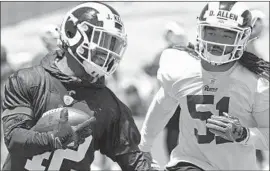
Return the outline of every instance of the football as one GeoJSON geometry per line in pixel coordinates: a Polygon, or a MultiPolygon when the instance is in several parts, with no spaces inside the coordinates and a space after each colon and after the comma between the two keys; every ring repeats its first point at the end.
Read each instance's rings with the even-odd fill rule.
{"type": "MultiPolygon", "coordinates": [[[[60,118],[60,116],[62,120],[61,112],[64,108],[63,107],[61,108],[52,109],[44,113],[41,118],[37,121],[36,125],[31,129],[38,132],[44,132],[53,131],[54,127],[58,125],[60,118]]],[[[77,109],[70,107],[64,107],[67,109],[67,113],[68,115],[66,116],[68,121],[71,126],[75,126],[89,119],[94,114],[88,114],[78,109],[77,109]]]]}

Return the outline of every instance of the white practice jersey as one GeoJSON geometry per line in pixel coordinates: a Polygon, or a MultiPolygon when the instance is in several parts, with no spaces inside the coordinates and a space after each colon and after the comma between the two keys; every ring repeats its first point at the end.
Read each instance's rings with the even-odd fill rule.
{"type": "Polygon", "coordinates": [[[255,149],[269,150],[269,83],[266,79],[260,78],[248,70],[236,61],[234,66],[225,72],[207,72],[201,66],[200,60],[195,59],[186,52],[175,49],[167,49],[162,53],[158,74],[158,78],[162,86],[152,102],[150,106],[141,132],[142,136],[140,147],[143,150],[150,151],[153,142],[158,133],[161,132],[179,104],[181,108],[179,128],[180,128],[179,144],[172,152],[169,165],[174,165],[180,161],[184,161],[192,163],[206,170],[251,170],[258,169],[256,161],[255,149]],[[233,116],[238,117],[242,125],[249,128],[251,136],[242,143],[230,142],[210,132],[206,127],[206,120],[213,115],[221,116],[224,111],[233,116]]]}

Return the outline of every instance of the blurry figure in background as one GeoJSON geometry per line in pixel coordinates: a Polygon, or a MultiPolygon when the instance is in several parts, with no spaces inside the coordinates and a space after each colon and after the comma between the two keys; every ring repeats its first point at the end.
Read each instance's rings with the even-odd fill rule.
{"type": "Polygon", "coordinates": [[[109,76],[105,82],[106,86],[110,88],[114,93],[119,94],[116,92],[119,92],[119,80],[120,82],[119,77],[119,71],[116,70],[112,75],[110,78],[109,76]]]}
{"type": "Polygon", "coordinates": [[[48,52],[59,49],[58,46],[59,34],[59,30],[58,26],[54,25],[48,25],[44,30],[40,37],[41,37],[41,39],[44,45],[48,51],[48,52]]]}
{"type": "MultiPolygon", "coordinates": [[[[155,79],[156,85],[154,89],[153,90],[153,95],[156,93],[159,88],[159,85],[156,78],[157,74],[157,71],[159,67],[160,56],[164,49],[171,48],[175,46],[179,47],[183,46],[185,47],[189,45],[188,41],[184,27],[184,25],[180,23],[173,21],[166,24],[164,38],[167,44],[167,46],[158,53],[154,59],[153,62],[146,66],[144,68],[145,73],[151,77],[155,79]]],[[[177,108],[172,118],[171,118],[166,126],[166,136],[165,134],[166,140],[166,144],[168,157],[172,151],[178,143],[179,131],[179,127],[180,107],[177,107],[177,108]]],[[[150,99],[151,101],[153,96],[151,96],[150,99]]]]}
{"type": "Polygon", "coordinates": [[[16,71],[23,68],[28,68],[32,66],[32,60],[34,59],[35,55],[32,53],[28,51],[23,51],[15,53],[12,54],[12,58],[9,58],[9,62],[13,70],[16,71]]]}
{"type": "Polygon", "coordinates": [[[40,38],[45,48],[44,51],[39,54],[34,58],[32,62],[32,66],[37,65],[39,65],[43,57],[47,55],[48,52],[59,49],[58,45],[59,41],[59,30],[58,26],[54,25],[49,25],[42,29],[42,30],[40,34],[40,38]]]}
{"type": "Polygon", "coordinates": [[[166,24],[165,29],[164,38],[167,44],[166,47],[159,52],[154,59],[153,62],[148,65],[147,64],[144,68],[145,73],[152,77],[156,78],[158,67],[159,69],[159,64],[160,56],[163,50],[168,48],[172,48],[172,47],[177,45],[184,46],[188,44],[188,42],[184,28],[184,25],[180,23],[173,21],[170,22],[166,24]]]}
{"type": "MultiPolygon", "coordinates": [[[[2,102],[4,97],[3,94],[3,90],[2,92],[4,85],[4,81],[13,73],[13,69],[12,68],[7,60],[7,51],[5,47],[1,45],[1,104],[2,102]]],[[[1,113],[2,111],[2,106],[1,108],[1,113]]]]}
{"type": "Polygon", "coordinates": [[[261,54],[258,54],[258,51],[255,46],[255,40],[256,40],[261,36],[263,35],[265,27],[265,16],[263,12],[259,10],[253,10],[251,11],[252,15],[252,27],[253,27],[249,42],[247,46],[247,51],[252,53],[258,56],[261,56],[261,54]]]}
{"type": "MultiPolygon", "coordinates": [[[[5,47],[1,45],[1,104],[4,98],[4,91],[3,93],[4,87],[4,83],[7,78],[13,73],[13,70],[7,60],[7,51],[5,47]]],[[[1,169],[3,164],[7,154],[8,154],[6,147],[4,143],[2,127],[2,121],[1,124],[1,169]]],[[[1,114],[2,112],[2,104],[1,106],[1,114]]]]}
{"type": "MultiPolygon", "coordinates": [[[[254,54],[259,57],[264,59],[265,60],[269,61],[270,60],[266,57],[262,56],[258,51],[255,44],[256,40],[263,36],[265,28],[265,15],[262,11],[255,9],[253,10],[251,10],[252,18],[252,33],[250,37],[249,43],[248,43],[246,51],[247,51],[254,54]]],[[[269,170],[269,153],[268,151],[256,150],[257,162],[261,169],[265,170],[269,170]]]]}
{"type": "Polygon", "coordinates": [[[140,97],[139,91],[136,85],[134,85],[136,84],[131,82],[123,86],[124,91],[125,101],[127,105],[130,109],[133,115],[133,116],[140,117],[144,117],[146,112],[147,112],[147,108],[146,104],[141,96],[140,97]]]}

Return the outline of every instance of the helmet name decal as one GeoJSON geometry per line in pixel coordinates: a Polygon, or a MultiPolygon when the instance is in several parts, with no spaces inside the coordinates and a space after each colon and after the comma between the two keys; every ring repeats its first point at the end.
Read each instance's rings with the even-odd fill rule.
{"type": "Polygon", "coordinates": [[[122,25],[123,25],[123,23],[120,17],[121,16],[113,15],[113,19],[110,14],[108,14],[106,19],[109,20],[113,20],[114,18],[114,21],[122,25]]]}
{"type": "Polygon", "coordinates": [[[123,25],[123,23],[120,17],[116,15],[114,15],[114,17],[115,21],[122,25],[123,25]]]}
{"type": "Polygon", "coordinates": [[[219,19],[232,20],[240,24],[244,23],[243,22],[243,21],[242,17],[240,17],[237,15],[228,11],[224,10],[220,10],[216,11],[212,10],[209,10],[205,12],[205,14],[204,18],[208,18],[215,17],[219,19]]]}
{"type": "Polygon", "coordinates": [[[225,18],[228,19],[228,18],[233,20],[237,21],[238,17],[238,16],[234,14],[227,11],[220,11],[222,10],[218,11],[217,17],[225,18]]]}

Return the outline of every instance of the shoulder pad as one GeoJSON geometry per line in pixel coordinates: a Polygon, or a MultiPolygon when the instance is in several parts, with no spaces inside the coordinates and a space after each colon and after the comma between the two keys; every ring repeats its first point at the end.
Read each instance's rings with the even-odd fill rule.
{"type": "Polygon", "coordinates": [[[164,88],[167,89],[167,88],[171,89],[172,84],[176,81],[180,79],[182,79],[191,74],[199,69],[200,69],[200,64],[199,60],[196,59],[191,56],[188,52],[175,49],[167,49],[163,51],[163,52],[160,59],[160,67],[158,71],[158,79],[161,83],[164,88]]]}
{"type": "Polygon", "coordinates": [[[44,70],[43,68],[39,66],[34,66],[36,67],[24,68],[17,71],[9,77],[16,79],[20,79],[18,80],[30,88],[31,87],[39,85],[39,84],[41,80],[45,75],[44,70]]]}
{"type": "Polygon", "coordinates": [[[191,56],[197,59],[201,59],[200,58],[196,52],[195,51],[195,46],[191,43],[190,42],[187,46],[177,45],[176,45],[171,48],[176,49],[181,51],[185,51],[186,52],[191,56]]]}

